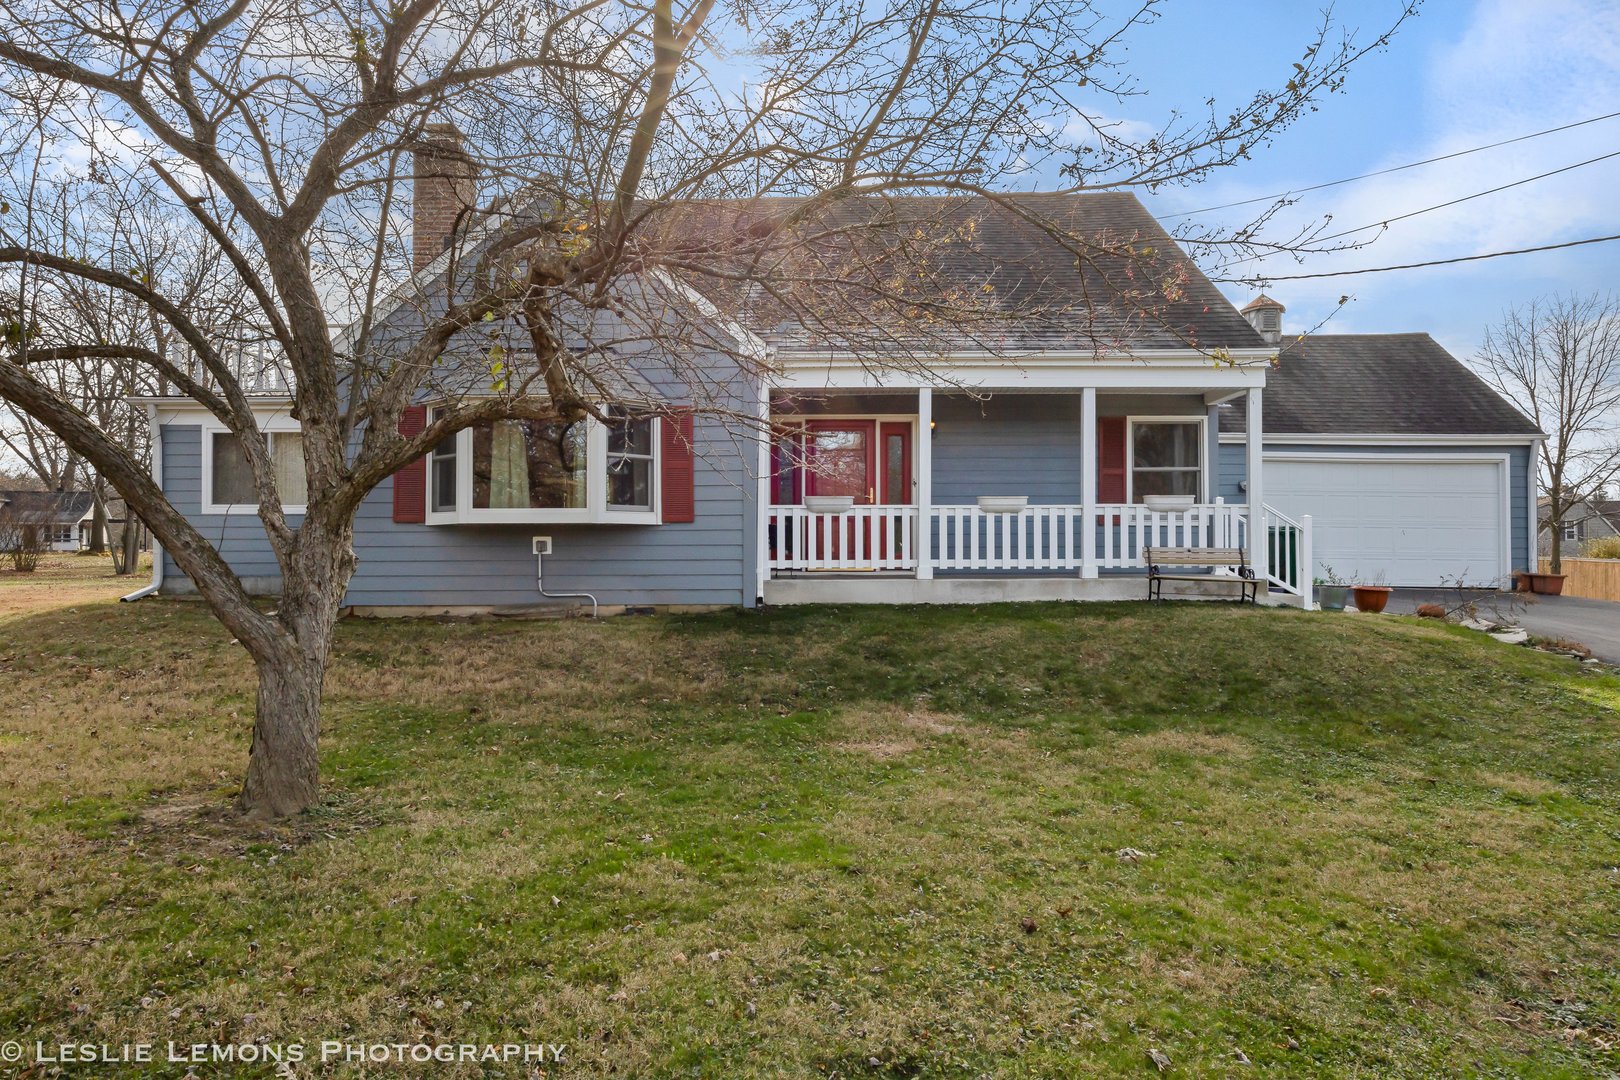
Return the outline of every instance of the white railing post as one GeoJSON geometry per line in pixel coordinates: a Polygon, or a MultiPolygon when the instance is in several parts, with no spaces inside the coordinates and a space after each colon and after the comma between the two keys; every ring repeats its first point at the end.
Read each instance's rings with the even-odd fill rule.
{"type": "Polygon", "coordinates": [[[914,450],[917,474],[916,497],[917,508],[916,577],[924,580],[933,578],[935,561],[933,541],[932,470],[933,389],[925,386],[918,389],[917,412],[917,431],[914,450]]]}
{"type": "Polygon", "coordinates": [[[1307,514],[1300,517],[1301,533],[1299,545],[1299,560],[1298,571],[1300,578],[1299,584],[1305,610],[1315,610],[1316,605],[1314,597],[1314,562],[1312,546],[1312,516],[1307,514]]]}
{"type": "Polygon", "coordinates": [[[1085,579],[1098,577],[1096,546],[1097,442],[1096,421],[1097,395],[1095,387],[1083,387],[1081,401],[1081,473],[1082,511],[1079,525],[1080,553],[1080,576],[1085,579]]]}

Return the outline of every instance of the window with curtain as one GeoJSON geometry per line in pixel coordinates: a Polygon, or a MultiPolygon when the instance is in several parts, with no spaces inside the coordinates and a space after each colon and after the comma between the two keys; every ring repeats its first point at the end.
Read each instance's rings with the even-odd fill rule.
{"type": "MultiPolygon", "coordinates": [[[[229,432],[213,432],[212,437],[212,475],[210,479],[211,503],[221,506],[257,506],[258,500],[251,470],[239,436],[229,432]]],[[[301,433],[275,431],[266,434],[274,481],[284,506],[301,506],[307,503],[307,483],[301,433]]]]}
{"type": "Polygon", "coordinates": [[[1202,427],[1197,422],[1164,421],[1141,421],[1132,424],[1131,500],[1140,503],[1148,495],[1188,495],[1196,498],[1200,495],[1202,427]]]}
{"type": "Polygon", "coordinates": [[[505,420],[472,428],[471,444],[473,480],[472,505],[474,509],[569,509],[586,507],[588,469],[585,422],[569,423],[558,421],[505,420]]]}

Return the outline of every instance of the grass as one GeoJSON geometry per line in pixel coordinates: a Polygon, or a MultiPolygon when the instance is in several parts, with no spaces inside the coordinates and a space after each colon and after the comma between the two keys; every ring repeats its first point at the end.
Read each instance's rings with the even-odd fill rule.
{"type": "Polygon", "coordinates": [[[0,555],[0,619],[21,614],[57,609],[75,604],[116,598],[129,593],[149,583],[151,571],[150,553],[140,555],[139,570],[131,575],[119,576],[113,573],[111,556],[82,554],[43,554],[35,571],[23,573],[12,569],[9,560],[0,555]]]}
{"type": "Polygon", "coordinates": [[[0,584],[0,677],[11,689],[0,722],[0,1037],[53,1042],[545,1041],[568,1044],[547,1075],[901,1077],[1153,1074],[1152,1049],[1179,1075],[1227,1075],[1245,1058],[1288,1076],[1588,1075],[1620,1069],[1620,679],[1428,621],[1182,604],[1039,605],[927,610],[826,609],[568,622],[347,622],[339,635],[324,736],[327,803],[286,828],[243,830],[224,812],[244,759],[253,690],[245,657],[198,605],[167,602],[16,612],[0,584]]]}

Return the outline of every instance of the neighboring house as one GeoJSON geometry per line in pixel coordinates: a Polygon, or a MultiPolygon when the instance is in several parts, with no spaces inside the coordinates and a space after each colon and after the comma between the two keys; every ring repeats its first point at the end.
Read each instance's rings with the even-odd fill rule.
{"type": "MultiPolygon", "coordinates": [[[[969,349],[941,357],[930,370],[875,373],[855,356],[777,327],[754,341],[773,361],[764,384],[718,354],[684,358],[772,423],[771,439],[727,430],[719,420],[690,414],[685,388],[654,361],[626,397],[659,396],[671,404],[661,415],[569,427],[513,423],[467,431],[378,488],[360,507],[354,543],[360,560],[346,599],[355,609],[404,613],[534,605],[546,594],[589,594],[604,605],[714,606],[814,602],[941,602],[1142,597],[1146,545],[1242,546],[1273,602],[1309,603],[1311,578],[1325,562],[1344,574],[1423,586],[1458,578],[1493,584],[1532,564],[1534,427],[1425,335],[1322,336],[1280,351],[1282,306],[1264,297],[1240,313],[1189,261],[1181,294],[1124,349],[1098,352],[1092,336],[1099,325],[1129,326],[1130,313],[1075,302],[1107,293],[1089,276],[1127,267],[1077,269],[1073,256],[1019,218],[979,199],[941,202],[995,259],[998,291],[1063,301],[1012,329],[998,354],[969,349]],[[1027,497],[1027,508],[989,514],[979,498],[1027,497]],[[1190,507],[1166,513],[1145,504],[1156,496],[1182,496],[1190,507]],[[823,512],[839,497],[855,504],[845,513],[823,512]]],[[[277,573],[234,439],[193,401],[147,398],[155,423],[155,474],[173,502],[215,542],[252,589],[274,592],[277,573]]],[[[1173,241],[1132,195],[1013,195],[1087,229],[1176,253],[1173,241]]],[[[284,396],[257,399],[294,513],[303,452],[284,396]]],[[[979,288],[985,271],[968,263],[940,268],[943,286],[979,288]]],[[[163,592],[192,590],[168,556],[154,561],[163,592]]],[[[422,293],[445,261],[439,257],[418,273],[422,293]]],[[[433,253],[444,245],[425,234],[417,246],[433,253]]],[[[387,315],[409,334],[405,308],[387,315]]]]}
{"type": "MultiPolygon", "coordinates": [[[[1591,498],[1569,507],[1563,516],[1559,527],[1562,533],[1561,553],[1565,556],[1578,556],[1586,542],[1620,534],[1620,500],[1591,498]]],[[[1538,534],[1538,554],[1547,558],[1551,553],[1551,532],[1547,525],[1549,514],[1549,501],[1544,498],[1539,501],[1538,517],[1541,528],[1538,534]]]]}
{"type": "Polygon", "coordinates": [[[94,495],[88,491],[43,491],[13,490],[0,492],[0,515],[14,516],[23,528],[42,530],[45,534],[48,550],[59,552],[73,552],[89,546],[92,536],[94,512],[94,495]]]}

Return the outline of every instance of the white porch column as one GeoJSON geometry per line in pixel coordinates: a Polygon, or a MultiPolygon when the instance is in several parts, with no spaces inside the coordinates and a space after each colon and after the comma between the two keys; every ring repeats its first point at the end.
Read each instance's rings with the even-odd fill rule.
{"type": "Polygon", "coordinates": [[[762,376],[757,406],[760,428],[757,434],[756,463],[756,498],[757,515],[755,545],[755,596],[762,599],[765,592],[765,584],[770,574],[769,563],[769,526],[770,518],[772,459],[772,442],[770,408],[770,385],[762,376]]]}
{"type": "Polygon", "coordinates": [[[1081,500],[1082,512],[1080,524],[1081,560],[1080,577],[1085,578],[1096,578],[1098,574],[1096,554],[1097,434],[1097,394],[1095,386],[1087,386],[1082,389],[1081,406],[1081,500]]]}
{"type": "Polygon", "coordinates": [[[1268,553],[1269,539],[1264,521],[1262,389],[1255,387],[1246,391],[1246,489],[1248,509],[1248,553],[1250,565],[1263,583],[1268,573],[1268,553]]]}
{"type": "Polygon", "coordinates": [[[917,514],[916,553],[917,562],[916,577],[920,579],[933,579],[934,572],[932,505],[932,470],[933,388],[924,386],[917,390],[917,432],[914,451],[917,476],[916,494],[917,514]]]}

